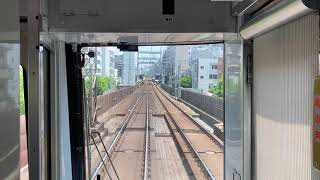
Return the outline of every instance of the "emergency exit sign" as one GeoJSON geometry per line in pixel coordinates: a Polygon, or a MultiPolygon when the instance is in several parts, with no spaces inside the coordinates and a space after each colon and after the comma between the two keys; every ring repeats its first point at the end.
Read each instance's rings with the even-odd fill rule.
{"type": "Polygon", "coordinates": [[[320,170],[320,77],[316,77],[316,78],[314,82],[314,91],[313,116],[313,164],[316,169],[320,170]]]}

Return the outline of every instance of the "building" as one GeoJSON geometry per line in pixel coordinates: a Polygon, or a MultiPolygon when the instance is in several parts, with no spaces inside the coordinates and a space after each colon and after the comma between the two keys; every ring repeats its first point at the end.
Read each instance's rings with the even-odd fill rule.
{"type": "Polygon", "coordinates": [[[166,50],[163,51],[162,59],[161,61],[162,69],[161,67],[162,72],[159,74],[162,74],[163,79],[161,80],[167,84],[173,86],[177,86],[179,77],[177,76],[188,75],[190,74],[190,46],[168,46],[166,50]]]}
{"type": "Polygon", "coordinates": [[[112,71],[114,78],[115,76],[117,81],[120,85],[122,81],[123,68],[124,64],[123,63],[123,55],[121,54],[122,55],[117,55],[111,56],[111,63],[112,63],[114,68],[113,69],[113,73],[112,71]]]}
{"type": "Polygon", "coordinates": [[[121,76],[121,84],[119,85],[126,86],[131,86],[135,85],[136,81],[136,69],[137,57],[137,53],[135,52],[123,52],[123,70],[121,76]]]}
{"type": "Polygon", "coordinates": [[[122,72],[123,66],[123,56],[119,55],[115,55],[115,54],[112,50],[112,49],[105,47],[85,47],[81,49],[83,52],[88,53],[89,51],[93,51],[95,52],[95,56],[94,58],[90,58],[90,57],[86,55],[85,58],[85,67],[83,68],[83,72],[86,76],[90,76],[90,72],[92,69],[92,74],[100,75],[104,76],[108,76],[112,78],[117,80],[118,83],[121,78],[118,77],[118,73],[120,76],[122,75],[117,72],[122,72]]]}
{"type": "Polygon", "coordinates": [[[111,69],[113,68],[110,60],[111,59],[111,55],[112,51],[105,47],[102,47],[101,50],[101,63],[102,67],[101,70],[101,74],[105,76],[110,76],[111,74],[111,69]]]}
{"type": "Polygon", "coordinates": [[[189,66],[190,62],[190,46],[185,45],[183,46],[176,46],[175,49],[175,66],[176,72],[179,71],[179,75],[186,75],[190,74],[190,70],[189,66]]]}
{"type": "Polygon", "coordinates": [[[115,64],[115,60],[114,62],[115,57],[115,53],[113,51],[109,50],[110,67],[110,76],[111,78],[116,80],[118,83],[118,70],[114,67],[116,67],[115,64]]]}
{"type": "Polygon", "coordinates": [[[86,54],[91,51],[95,52],[95,57],[93,58],[88,57],[90,56],[85,55],[85,65],[83,69],[83,74],[84,72],[85,76],[90,76],[92,70],[92,74],[101,75],[102,75],[102,50],[101,48],[93,47],[85,47],[81,50],[86,54]]]}
{"type": "Polygon", "coordinates": [[[164,51],[162,55],[161,62],[162,69],[161,67],[162,73],[161,71],[162,77],[162,82],[166,83],[165,84],[173,86],[174,85],[175,67],[175,46],[170,46],[165,50],[164,51]]]}
{"type": "Polygon", "coordinates": [[[155,68],[161,60],[162,47],[158,46],[141,46],[140,48],[139,46],[137,65],[137,74],[142,75],[142,74],[146,74],[150,76],[158,72],[154,72],[158,70],[155,68]]]}
{"type": "Polygon", "coordinates": [[[223,57],[219,57],[218,60],[217,70],[218,72],[218,79],[219,79],[223,76],[224,70],[224,58],[223,57]]]}
{"type": "Polygon", "coordinates": [[[204,58],[200,58],[196,59],[197,62],[195,68],[196,70],[194,76],[196,80],[195,81],[193,84],[194,86],[192,87],[198,89],[202,92],[208,92],[211,85],[216,83],[218,78],[218,74],[217,67],[218,62],[213,60],[217,60],[216,59],[204,58]]]}
{"type": "Polygon", "coordinates": [[[221,67],[221,61],[223,61],[223,46],[219,44],[218,45],[214,44],[212,45],[202,45],[192,46],[191,51],[191,59],[190,63],[191,67],[192,85],[192,88],[197,89],[198,89],[203,92],[207,93],[209,91],[209,87],[217,82],[217,80],[223,73],[223,63],[221,67]],[[219,59],[220,61],[220,66],[219,63],[219,59]]]}

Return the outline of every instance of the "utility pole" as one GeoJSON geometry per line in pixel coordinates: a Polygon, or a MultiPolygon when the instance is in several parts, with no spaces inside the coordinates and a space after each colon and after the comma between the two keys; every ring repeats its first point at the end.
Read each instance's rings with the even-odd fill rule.
{"type": "Polygon", "coordinates": [[[90,83],[89,95],[88,99],[89,103],[89,113],[91,121],[90,122],[90,126],[93,127],[94,127],[94,125],[96,117],[96,103],[95,90],[94,92],[95,87],[97,66],[96,57],[94,58],[90,57],[90,62],[92,58],[93,60],[93,64],[90,63],[89,65],[90,65],[89,73],[90,83]],[[93,71],[93,67],[94,65],[95,69],[93,71]]]}

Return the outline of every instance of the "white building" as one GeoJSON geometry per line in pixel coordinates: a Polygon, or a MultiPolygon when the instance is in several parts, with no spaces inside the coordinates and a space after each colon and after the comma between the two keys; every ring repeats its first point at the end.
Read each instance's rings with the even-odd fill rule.
{"type": "Polygon", "coordinates": [[[90,70],[92,70],[92,73],[97,75],[108,76],[114,79],[118,80],[118,71],[116,68],[116,63],[111,60],[115,58],[115,54],[111,48],[105,47],[86,47],[81,50],[86,53],[90,51],[94,51],[95,53],[95,57],[93,58],[89,58],[86,54],[85,58],[86,64],[83,70],[86,76],[90,76],[90,70]]]}
{"type": "Polygon", "coordinates": [[[94,58],[90,58],[90,57],[86,55],[85,58],[85,68],[84,66],[83,71],[85,75],[85,76],[89,76],[90,74],[91,69],[92,71],[92,73],[98,75],[102,75],[102,52],[101,48],[95,47],[85,47],[81,50],[86,53],[87,53],[91,51],[95,52],[95,56],[94,58]]]}
{"type": "Polygon", "coordinates": [[[197,64],[197,89],[201,90],[203,92],[208,92],[209,90],[210,85],[215,84],[217,81],[218,74],[217,67],[218,63],[217,59],[211,59],[207,58],[205,59],[197,59],[198,63],[197,64]]]}
{"type": "Polygon", "coordinates": [[[99,55],[101,58],[101,67],[102,65],[101,71],[101,75],[106,76],[110,76],[111,72],[111,67],[112,69],[110,59],[111,54],[109,49],[105,47],[100,47],[102,48],[98,48],[101,49],[101,55],[99,55]]]}
{"type": "Polygon", "coordinates": [[[192,86],[192,88],[197,89],[205,93],[209,92],[209,87],[217,82],[218,76],[218,59],[222,57],[223,57],[223,46],[219,45],[198,45],[200,46],[196,46],[192,47],[191,52],[191,63],[190,61],[191,66],[192,86]]]}

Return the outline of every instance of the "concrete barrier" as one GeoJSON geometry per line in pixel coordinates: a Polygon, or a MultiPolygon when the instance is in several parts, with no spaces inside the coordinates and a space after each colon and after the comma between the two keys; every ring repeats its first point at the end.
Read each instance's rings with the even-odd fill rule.
{"type": "MultiPolygon", "coordinates": [[[[210,96],[197,92],[188,89],[180,88],[180,100],[200,115],[200,119],[203,121],[212,128],[213,128],[214,132],[214,133],[220,140],[224,141],[224,134],[223,130],[224,118],[224,105],[223,98],[216,97],[214,96],[210,96]]],[[[161,87],[168,93],[174,96],[175,96],[175,92],[178,90],[171,87],[161,83],[161,87]]]]}
{"type": "MultiPolygon", "coordinates": [[[[222,122],[224,122],[224,105],[223,98],[221,98],[213,96],[209,96],[201,93],[186,89],[182,88],[180,90],[180,98],[190,104],[198,108],[214,117],[222,122]]],[[[175,89],[171,87],[161,83],[161,87],[168,93],[174,96],[176,96],[175,89]]]]}
{"type": "Polygon", "coordinates": [[[165,90],[166,92],[173,96],[176,94],[174,93],[174,91],[175,93],[174,88],[171,87],[164,84],[161,84],[161,88],[165,90]]]}
{"type": "Polygon", "coordinates": [[[218,97],[205,95],[200,93],[185,89],[181,89],[181,96],[180,98],[207,113],[211,115],[222,122],[224,122],[224,108],[223,99],[218,97]]]}
{"type": "Polygon", "coordinates": [[[126,97],[134,92],[137,87],[138,86],[127,86],[125,87],[119,87],[115,90],[111,91],[97,97],[97,107],[102,107],[98,110],[97,115],[98,116],[99,116],[104,113],[108,110],[126,97]]]}

